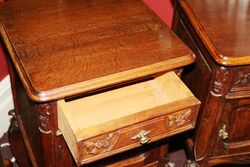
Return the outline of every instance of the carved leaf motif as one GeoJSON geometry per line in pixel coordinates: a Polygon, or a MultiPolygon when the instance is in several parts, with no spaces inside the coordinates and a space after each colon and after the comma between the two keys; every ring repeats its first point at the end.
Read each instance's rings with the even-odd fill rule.
{"type": "Polygon", "coordinates": [[[51,132],[51,127],[50,122],[51,124],[50,118],[51,116],[50,111],[51,109],[49,104],[45,103],[46,104],[40,104],[38,107],[38,121],[39,125],[38,128],[41,133],[46,134],[50,134],[51,132]]]}
{"type": "Polygon", "coordinates": [[[83,150],[84,154],[97,154],[101,152],[105,152],[109,150],[114,145],[116,140],[118,136],[118,133],[111,133],[109,134],[105,137],[102,139],[100,139],[96,141],[85,141],[83,144],[83,150]]]}
{"type": "Polygon", "coordinates": [[[191,110],[187,110],[189,111],[182,112],[177,114],[176,113],[168,116],[169,123],[169,127],[179,127],[189,122],[190,122],[191,110]]]}
{"type": "Polygon", "coordinates": [[[238,74],[236,81],[235,81],[231,90],[232,92],[237,91],[241,91],[241,89],[245,87],[246,88],[248,88],[250,84],[250,73],[248,72],[240,71],[238,74]]]}
{"type": "Polygon", "coordinates": [[[212,86],[212,88],[210,92],[213,96],[218,96],[216,97],[222,96],[223,86],[227,81],[228,80],[230,75],[229,70],[228,70],[225,68],[221,68],[217,70],[216,70],[214,78],[214,82],[212,86]]]}

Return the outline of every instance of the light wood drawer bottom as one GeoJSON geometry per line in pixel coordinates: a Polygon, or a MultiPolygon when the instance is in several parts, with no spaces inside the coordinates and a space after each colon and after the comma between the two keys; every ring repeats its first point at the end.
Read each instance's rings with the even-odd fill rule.
{"type": "Polygon", "coordinates": [[[108,156],[123,152],[130,149],[135,148],[148,143],[185,131],[194,127],[196,121],[197,113],[200,103],[175,74],[174,72],[170,72],[155,79],[102,93],[79,99],[73,101],[65,102],[64,100],[58,101],[58,124],[73,156],[78,165],[85,164],[101,159],[108,156]]]}

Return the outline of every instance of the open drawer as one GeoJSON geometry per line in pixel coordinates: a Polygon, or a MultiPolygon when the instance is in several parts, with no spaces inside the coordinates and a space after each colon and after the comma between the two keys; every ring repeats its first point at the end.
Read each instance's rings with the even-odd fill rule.
{"type": "Polygon", "coordinates": [[[58,101],[58,125],[77,164],[80,165],[92,162],[96,160],[134,148],[151,142],[156,141],[171,135],[194,128],[200,103],[182,82],[174,72],[170,72],[151,80],[124,87],[98,94],[71,101],[65,102],[64,100],[58,101]]]}

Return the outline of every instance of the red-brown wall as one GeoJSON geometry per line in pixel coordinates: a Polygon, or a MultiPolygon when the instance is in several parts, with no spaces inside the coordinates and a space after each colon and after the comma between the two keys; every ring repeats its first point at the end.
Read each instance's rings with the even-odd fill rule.
{"type": "Polygon", "coordinates": [[[142,0],[161,18],[171,29],[172,25],[172,21],[174,10],[174,4],[173,6],[174,1],[172,0],[142,0]]]}
{"type": "MultiPolygon", "coordinates": [[[[4,53],[0,42],[0,82],[6,75],[7,77],[8,71],[7,65],[4,55],[4,53]]],[[[2,1],[4,0],[0,0],[0,4],[2,1]]]]}
{"type": "Polygon", "coordinates": [[[4,56],[4,52],[2,47],[0,44],[0,82],[6,75],[7,77],[8,72],[7,63],[4,56]]]}
{"type": "MultiPolygon", "coordinates": [[[[173,0],[144,0],[144,2],[160,17],[170,28],[172,25],[173,7],[172,1],[173,0]]],[[[0,45],[0,81],[8,74],[7,65],[6,61],[4,57],[4,53],[2,48],[0,45]]],[[[1,3],[2,0],[0,0],[1,3]]]]}

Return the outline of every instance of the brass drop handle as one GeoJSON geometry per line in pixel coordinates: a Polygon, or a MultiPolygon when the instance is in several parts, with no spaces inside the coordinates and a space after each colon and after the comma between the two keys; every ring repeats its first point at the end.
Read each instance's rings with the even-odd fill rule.
{"type": "Polygon", "coordinates": [[[226,130],[227,128],[225,124],[224,124],[222,128],[220,129],[218,134],[220,138],[221,136],[222,140],[226,140],[228,137],[228,132],[226,130]]]}
{"type": "Polygon", "coordinates": [[[151,132],[149,131],[141,130],[143,131],[141,131],[137,134],[132,137],[131,139],[134,140],[138,138],[140,139],[140,143],[143,144],[144,144],[148,143],[150,139],[149,138],[147,135],[151,132]]]}

